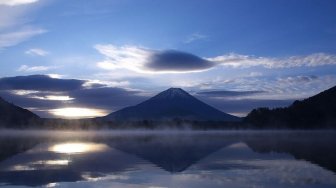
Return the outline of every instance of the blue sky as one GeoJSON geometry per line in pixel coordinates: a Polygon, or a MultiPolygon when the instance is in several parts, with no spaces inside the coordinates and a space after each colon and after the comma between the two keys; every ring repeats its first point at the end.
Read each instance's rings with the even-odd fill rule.
{"type": "Polygon", "coordinates": [[[169,1],[141,0],[137,1],[125,0],[70,1],[62,0],[0,0],[0,96],[19,105],[29,109],[44,117],[58,116],[60,109],[66,112],[82,109],[84,116],[102,115],[129,105],[133,105],[169,87],[180,87],[206,102],[228,113],[243,116],[255,107],[264,106],[273,107],[289,105],[292,101],[313,95],[336,85],[336,2],[331,0],[284,0],[280,1],[258,0],[213,0],[205,1],[201,0],[169,1]],[[72,84],[75,79],[79,85],[76,89],[62,88],[54,89],[53,83],[72,84]],[[39,87],[39,83],[49,85],[48,89],[39,87]]]}

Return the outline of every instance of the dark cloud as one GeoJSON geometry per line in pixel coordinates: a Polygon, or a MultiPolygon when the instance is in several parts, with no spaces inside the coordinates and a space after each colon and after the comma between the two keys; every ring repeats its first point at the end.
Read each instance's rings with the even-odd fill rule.
{"type": "Polygon", "coordinates": [[[141,96],[139,91],[125,90],[127,89],[112,87],[108,87],[102,84],[91,84],[89,88],[85,88],[83,85],[87,80],[67,79],[58,79],[43,75],[32,75],[30,76],[24,76],[0,78],[0,97],[3,97],[5,100],[22,107],[31,109],[35,113],[43,117],[52,117],[47,111],[51,109],[69,107],[81,107],[103,109],[107,111],[114,111],[124,107],[136,104],[145,100],[148,97],[141,96]],[[45,100],[41,99],[51,95],[56,96],[62,95],[63,96],[68,96],[74,100],[61,101],[57,100],[45,100]],[[33,90],[37,92],[18,95],[12,90],[33,90]]]}
{"type": "Polygon", "coordinates": [[[265,93],[265,91],[204,91],[196,93],[199,95],[213,96],[224,97],[228,97],[243,96],[247,96],[261,93],[265,93]]]}
{"type": "MultiPolygon", "coordinates": [[[[56,108],[61,106],[62,104],[60,101],[44,100],[39,99],[35,98],[31,98],[32,95],[17,95],[9,91],[0,91],[0,97],[9,102],[24,108],[34,108],[43,109],[56,108]]],[[[37,96],[44,96],[41,94],[37,94],[37,96]]]]}
{"type": "Polygon", "coordinates": [[[194,71],[208,69],[214,66],[214,63],[201,58],[192,54],[173,50],[168,50],[170,51],[165,51],[156,53],[151,56],[145,66],[149,69],[153,71],[194,71]]]}
{"type": "Polygon", "coordinates": [[[64,102],[58,101],[46,100],[42,100],[34,98],[30,98],[30,96],[28,95],[16,95],[12,93],[9,91],[0,91],[0,97],[1,97],[5,100],[16,105],[30,110],[41,117],[52,117],[52,115],[48,113],[48,110],[51,109],[60,108],[64,106],[64,102]]]}
{"type": "Polygon", "coordinates": [[[0,78],[0,90],[27,90],[48,91],[67,91],[74,90],[82,88],[82,85],[86,82],[82,80],[70,79],[60,79],[52,78],[46,75],[31,75],[29,76],[24,76],[8,77],[0,78]]]}

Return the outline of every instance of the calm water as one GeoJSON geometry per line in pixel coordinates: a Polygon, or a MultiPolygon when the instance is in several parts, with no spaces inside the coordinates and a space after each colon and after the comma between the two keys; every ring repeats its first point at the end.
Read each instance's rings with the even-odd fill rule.
{"type": "Polygon", "coordinates": [[[330,132],[246,132],[154,132],[92,132],[16,132],[0,131],[0,186],[8,187],[31,186],[54,187],[120,187],[125,188],[132,187],[190,187],[194,188],[201,187],[330,187],[336,187],[336,132],[330,132]]]}

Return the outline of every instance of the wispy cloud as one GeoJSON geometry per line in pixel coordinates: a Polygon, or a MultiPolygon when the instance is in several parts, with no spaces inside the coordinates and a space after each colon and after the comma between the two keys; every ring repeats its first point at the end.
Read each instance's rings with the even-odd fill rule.
{"type": "Polygon", "coordinates": [[[281,77],[277,79],[278,82],[283,83],[289,83],[287,84],[296,83],[304,83],[311,82],[315,80],[318,80],[319,78],[318,76],[312,75],[308,76],[304,76],[298,75],[300,76],[295,76],[281,77]]]}
{"type": "Polygon", "coordinates": [[[336,65],[336,55],[323,53],[316,53],[304,56],[293,56],[281,58],[263,57],[259,57],[237,54],[232,53],[224,55],[210,58],[207,58],[207,60],[220,64],[224,66],[235,68],[247,68],[257,66],[261,66],[267,68],[283,68],[302,67],[304,66],[309,67],[313,67],[327,65],[336,65]]]}
{"type": "Polygon", "coordinates": [[[69,101],[75,99],[68,96],[56,95],[47,95],[45,96],[31,96],[31,98],[39,99],[41,100],[45,100],[60,101],[69,101]]]}
{"type": "Polygon", "coordinates": [[[11,47],[9,46],[14,46],[31,38],[37,35],[47,32],[46,30],[37,28],[28,28],[17,31],[8,33],[0,33],[0,48],[11,47]]]}
{"type": "Polygon", "coordinates": [[[104,87],[124,87],[124,88],[130,85],[131,84],[127,81],[109,81],[93,80],[90,80],[86,81],[83,85],[83,87],[87,88],[104,87]]]}
{"type": "Polygon", "coordinates": [[[49,52],[39,48],[33,48],[31,49],[30,49],[26,51],[25,50],[25,54],[27,54],[33,56],[45,56],[49,54],[49,52]]]}
{"type": "Polygon", "coordinates": [[[265,91],[253,91],[255,90],[247,91],[236,91],[220,90],[216,90],[214,91],[203,91],[196,93],[199,95],[203,95],[215,97],[227,97],[244,96],[250,96],[258,94],[265,93],[265,91]]]}
{"type": "MultiPolygon", "coordinates": [[[[259,93],[256,95],[234,95],[230,96],[230,99],[261,99],[281,100],[294,99],[300,99],[308,97],[316,94],[321,91],[325,90],[336,85],[336,76],[332,75],[315,76],[315,75],[294,75],[292,76],[284,76],[272,78],[256,77],[253,78],[249,77],[242,78],[222,79],[218,78],[211,81],[201,82],[197,85],[194,85],[192,89],[203,88],[205,84],[208,90],[219,90],[220,88],[224,90],[237,91],[264,91],[259,93]]],[[[224,92],[225,95],[219,96],[216,92],[212,95],[206,95],[209,97],[214,97],[219,98],[223,97],[228,98],[228,94],[224,92]]]]}
{"type": "Polygon", "coordinates": [[[105,55],[106,59],[103,61],[97,63],[97,66],[104,69],[110,69],[124,68],[138,72],[141,72],[143,69],[144,63],[145,65],[147,58],[154,52],[151,50],[134,46],[122,46],[120,47],[109,44],[110,45],[102,45],[98,44],[93,47],[100,53],[104,55],[105,55]]]}
{"type": "Polygon", "coordinates": [[[36,10],[36,7],[38,0],[0,0],[0,49],[13,46],[28,40],[31,38],[46,32],[46,30],[35,26],[31,24],[33,19],[30,15],[31,11],[36,10]]]}
{"type": "Polygon", "coordinates": [[[40,1],[38,0],[1,0],[0,3],[0,5],[14,6],[28,4],[34,3],[40,1]]]}
{"type": "Polygon", "coordinates": [[[37,72],[46,71],[57,68],[53,66],[33,66],[21,65],[17,70],[17,71],[22,72],[37,72]]]}
{"type": "Polygon", "coordinates": [[[194,42],[194,41],[207,39],[208,37],[209,36],[198,33],[195,33],[191,34],[189,37],[188,35],[187,39],[183,42],[187,44],[190,43],[194,42]]]}
{"type": "Polygon", "coordinates": [[[232,53],[220,56],[205,58],[199,57],[196,55],[180,51],[172,50],[157,50],[134,46],[117,46],[109,44],[107,45],[96,45],[95,48],[98,52],[105,56],[105,59],[97,63],[98,67],[106,70],[125,69],[140,73],[149,73],[153,74],[170,73],[179,73],[202,72],[218,67],[239,68],[264,67],[270,69],[290,68],[297,67],[314,67],[328,65],[336,65],[336,54],[316,53],[302,56],[276,57],[257,57],[232,53]]]}

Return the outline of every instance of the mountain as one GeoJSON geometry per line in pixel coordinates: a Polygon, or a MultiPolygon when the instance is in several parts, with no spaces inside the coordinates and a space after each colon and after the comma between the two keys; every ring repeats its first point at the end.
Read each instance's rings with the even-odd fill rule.
{"type": "Polygon", "coordinates": [[[146,101],[143,102],[135,106],[127,107],[103,117],[103,119],[108,120],[124,121],[131,120],[164,120],[181,119],[185,120],[208,121],[240,121],[240,118],[227,114],[216,109],[202,102],[183,90],[179,88],[171,88],[164,91],[146,101]]]}
{"type": "Polygon", "coordinates": [[[277,108],[271,110],[267,108],[260,108],[252,110],[243,121],[249,123],[258,128],[294,128],[298,129],[313,128],[336,128],[336,86],[335,86],[314,96],[301,101],[296,101],[288,107],[284,108],[277,108]]]}
{"type": "Polygon", "coordinates": [[[33,121],[39,119],[39,118],[40,117],[33,113],[28,110],[24,109],[13,104],[7,102],[0,97],[0,127],[16,128],[21,127],[28,124],[33,121]]]}

